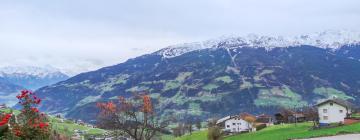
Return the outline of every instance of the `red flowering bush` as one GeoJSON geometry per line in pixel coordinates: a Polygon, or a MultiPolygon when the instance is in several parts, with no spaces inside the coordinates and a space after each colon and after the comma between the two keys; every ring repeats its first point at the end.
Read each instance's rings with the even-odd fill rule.
{"type": "Polygon", "coordinates": [[[13,114],[5,114],[5,115],[0,117],[1,123],[0,121],[0,126],[2,126],[7,125],[12,115],[13,114]]]}
{"type": "Polygon", "coordinates": [[[50,134],[50,128],[49,126],[47,117],[42,112],[41,114],[37,107],[41,102],[41,99],[36,96],[33,92],[27,90],[23,90],[18,96],[15,96],[19,99],[19,103],[22,107],[21,113],[15,117],[17,117],[17,123],[15,123],[11,124],[13,133],[16,136],[22,139],[48,139],[50,134]]]}
{"type": "Polygon", "coordinates": [[[12,115],[11,113],[7,114],[9,113],[2,113],[4,114],[0,114],[0,121],[1,119],[0,124],[0,139],[3,139],[3,136],[8,133],[8,125],[9,121],[12,116],[12,115]]]}

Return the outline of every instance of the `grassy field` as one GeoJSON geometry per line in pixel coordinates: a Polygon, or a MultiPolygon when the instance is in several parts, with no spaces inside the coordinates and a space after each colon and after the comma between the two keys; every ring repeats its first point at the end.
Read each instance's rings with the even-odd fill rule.
{"type": "Polygon", "coordinates": [[[351,117],[356,118],[360,118],[360,114],[358,113],[354,114],[352,114],[351,117]]]}
{"type": "Polygon", "coordinates": [[[187,135],[174,139],[177,140],[206,140],[207,138],[207,131],[196,131],[195,133],[194,131],[192,135],[187,135]]]}
{"type": "MultiPolygon", "coordinates": [[[[60,122],[60,120],[54,117],[50,117],[50,122],[53,130],[57,130],[59,133],[64,134],[68,136],[72,136],[74,134],[74,130],[79,130],[84,131],[87,133],[85,134],[94,135],[100,135],[105,133],[105,130],[95,128],[91,128],[86,126],[79,125],[70,121],[60,122]]],[[[11,112],[11,109],[3,109],[5,110],[0,110],[0,112],[4,112],[9,113],[11,112]]],[[[15,115],[16,113],[16,115],[20,113],[20,111],[16,110],[12,110],[15,115]]]]}
{"type": "Polygon", "coordinates": [[[310,128],[312,124],[310,123],[302,123],[295,126],[294,124],[281,125],[270,127],[258,132],[239,135],[226,138],[226,140],[236,140],[241,139],[250,140],[284,140],[298,138],[306,138],[324,136],[334,135],[348,133],[355,133],[360,132],[360,124],[356,124],[352,125],[344,126],[333,128],[329,128],[317,130],[310,130],[310,128]]]}
{"type": "MultiPolygon", "coordinates": [[[[298,138],[307,138],[333,135],[351,133],[360,133],[360,123],[344,126],[333,128],[326,128],[318,130],[310,130],[310,129],[312,125],[311,123],[302,123],[295,125],[296,124],[292,124],[278,125],[269,127],[257,132],[243,134],[231,136],[224,138],[226,140],[284,140],[298,138]]],[[[177,139],[178,140],[206,140],[207,138],[206,131],[200,131],[202,132],[197,132],[192,135],[187,135],[177,139]]]]}
{"type": "Polygon", "coordinates": [[[17,110],[7,109],[4,109],[0,110],[0,112],[8,113],[12,112],[16,115],[20,114],[21,112],[17,110]]]}
{"type": "MultiPolygon", "coordinates": [[[[340,134],[355,133],[360,133],[360,123],[332,128],[327,128],[316,130],[310,130],[312,123],[300,123],[296,125],[294,124],[277,125],[268,127],[262,130],[256,132],[250,133],[241,134],[232,136],[225,137],[224,140],[285,140],[299,138],[308,138],[315,137],[336,135],[340,134]]],[[[79,125],[70,121],[60,122],[60,120],[56,118],[51,118],[50,122],[51,122],[53,129],[63,134],[70,136],[74,133],[74,130],[80,130],[84,131],[88,134],[93,135],[100,135],[106,132],[102,129],[90,128],[85,126],[79,125]]],[[[163,140],[207,140],[207,131],[197,131],[190,135],[186,135],[178,138],[174,138],[173,136],[169,135],[165,135],[160,138],[163,140]]],[[[17,114],[20,112],[15,109],[14,113],[17,114]]],[[[0,110],[6,112],[10,112],[10,110],[0,110]]]]}
{"type": "Polygon", "coordinates": [[[91,128],[86,126],[80,125],[77,124],[70,121],[61,122],[57,119],[56,118],[52,118],[51,121],[52,127],[53,129],[58,131],[59,133],[64,134],[68,136],[70,136],[74,134],[74,130],[79,130],[84,131],[87,133],[85,134],[96,135],[100,135],[105,133],[105,130],[100,129],[96,128],[91,128]]]}

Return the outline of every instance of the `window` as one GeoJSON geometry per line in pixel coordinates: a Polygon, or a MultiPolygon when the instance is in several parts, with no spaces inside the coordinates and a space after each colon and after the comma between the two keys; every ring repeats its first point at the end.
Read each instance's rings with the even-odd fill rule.
{"type": "Polygon", "coordinates": [[[327,109],[323,109],[323,113],[327,113],[327,109]]]}
{"type": "Polygon", "coordinates": [[[236,123],[233,123],[233,125],[236,125],[236,123]]]}
{"type": "Polygon", "coordinates": [[[343,113],[343,110],[339,110],[340,113],[343,113]]]}
{"type": "Polygon", "coordinates": [[[330,103],[330,106],[333,106],[333,103],[330,103]]]}
{"type": "Polygon", "coordinates": [[[227,125],[227,128],[230,128],[230,125],[227,125]]]}
{"type": "Polygon", "coordinates": [[[328,116],[323,116],[324,121],[325,120],[328,120],[328,116]]]}

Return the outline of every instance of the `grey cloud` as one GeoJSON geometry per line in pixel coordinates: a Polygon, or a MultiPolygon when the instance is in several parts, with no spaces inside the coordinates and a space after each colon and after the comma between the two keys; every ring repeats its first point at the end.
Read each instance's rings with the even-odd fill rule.
{"type": "Polygon", "coordinates": [[[225,35],[243,35],[251,33],[270,35],[295,35],[321,31],[329,29],[340,29],[359,30],[360,16],[360,0],[348,0],[344,1],[336,0],[248,0],[134,0],[127,1],[123,0],[105,0],[101,1],[95,0],[35,0],[31,1],[25,0],[2,0],[0,4],[0,65],[19,64],[45,65],[49,64],[72,73],[77,73],[123,62],[129,58],[152,52],[169,45],[186,42],[199,41],[225,35]]]}

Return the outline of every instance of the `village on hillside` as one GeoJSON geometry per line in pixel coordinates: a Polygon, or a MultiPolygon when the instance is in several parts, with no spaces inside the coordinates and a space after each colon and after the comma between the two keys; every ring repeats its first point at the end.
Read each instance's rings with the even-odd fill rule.
{"type": "Polygon", "coordinates": [[[236,140],[243,136],[249,136],[244,140],[264,140],[264,138],[256,138],[267,131],[277,129],[279,130],[269,134],[275,134],[279,136],[271,139],[276,140],[299,138],[306,138],[353,133],[360,133],[360,113],[358,107],[346,100],[334,97],[322,100],[311,106],[293,109],[285,108],[280,109],[272,114],[259,114],[255,115],[250,112],[243,112],[222,117],[223,118],[209,118],[207,121],[201,120],[185,122],[171,118],[167,120],[163,120],[157,119],[155,105],[152,101],[152,98],[146,93],[134,93],[135,98],[130,98],[118,97],[118,102],[112,101],[96,103],[96,107],[100,109],[96,123],[92,124],[82,120],[65,118],[62,114],[51,115],[42,112],[37,108],[42,101],[34,92],[27,90],[23,90],[17,96],[21,110],[12,109],[5,104],[0,105],[0,133],[2,138],[18,140],[22,138],[33,137],[33,139],[48,139],[61,140],[65,139],[78,140],[169,140],[177,139],[178,140],[222,140],[223,138],[231,140],[236,140]],[[203,137],[190,137],[197,133],[202,133],[203,137]],[[280,133],[280,131],[286,131],[286,133],[280,133]]]}
{"type": "Polygon", "coordinates": [[[216,120],[217,127],[220,127],[224,135],[237,135],[243,133],[251,133],[256,131],[260,131],[265,128],[273,125],[292,124],[296,125],[296,123],[311,122],[313,123],[313,127],[311,129],[315,130],[327,128],[332,128],[347,125],[349,125],[360,122],[360,113],[356,111],[358,111],[356,106],[349,102],[341,99],[335,98],[324,100],[311,107],[294,110],[287,109],[283,109],[276,113],[272,115],[268,114],[254,115],[247,113],[243,113],[232,115],[226,116],[222,118],[216,120]]]}
{"type": "MultiPolygon", "coordinates": [[[[312,123],[311,127],[299,128],[300,129],[310,129],[306,131],[315,131],[347,126],[360,123],[360,114],[357,107],[348,101],[336,98],[332,98],[330,99],[322,100],[313,106],[291,110],[292,109],[281,109],[277,112],[273,114],[263,114],[255,115],[245,112],[227,116],[217,119],[208,119],[207,122],[198,122],[180,125],[181,127],[166,126],[169,131],[165,132],[169,135],[158,135],[157,137],[153,137],[150,139],[169,140],[174,139],[183,140],[184,136],[186,140],[200,140],[204,139],[213,140],[220,140],[224,137],[247,135],[264,131],[267,128],[278,126],[293,124],[294,126],[312,123]],[[207,134],[207,138],[199,138],[185,137],[193,135],[192,133],[204,132],[205,130],[207,134]],[[193,127],[194,124],[197,127],[193,127]]],[[[109,131],[98,128],[98,125],[89,124],[81,120],[76,120],[66,119],[59,114],[57,115],[46,115],[47,120],[54,132],[50,135],[62,134],[57,137],[65,136],[65,139],[80,140],[88,139],[91,140],[133,140],[133,138],[128,134],[121,133],[121,135],[113,134],[114,131],[109,131]]],[[[0,106],[0,111],[2,116],[6,116],[8,114],[13,114],[6,120],[12,119],[17,123],[18,119],[16,114],[20,114],[20,111],[14,110],[4,104],[0,106]]],[[[11,123],[7,123],[0,128],[0,132],[8,128],[12,128],[11,123]]],[[[108,104],[102,104],[111,108],[112,102],[108,104]]],[[[176,123],[181,124],[181,122],[173,122],[176,123]]]]}

